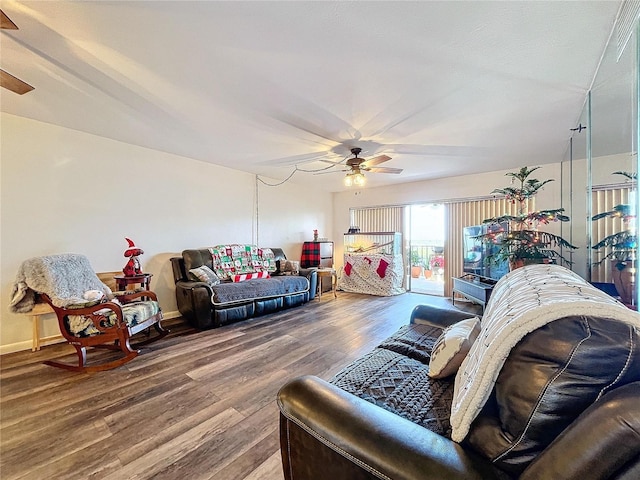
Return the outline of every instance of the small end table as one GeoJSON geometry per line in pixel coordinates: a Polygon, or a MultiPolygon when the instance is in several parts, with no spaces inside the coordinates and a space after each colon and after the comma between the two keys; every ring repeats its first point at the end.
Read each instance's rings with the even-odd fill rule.
{"type": "Polygon", "coordinates": [[[322,285],[321,278],[326,277],[331,277],[332,290],[335,298],[337,298],[337,292],[336,294],[337,284],[337,273],[335,269],[331,268],[319,268],[315,271],[317,271],[318,283],[318,298],[320,299],[322,295],[322,285]]]}
{"type": "Polygon", "coordinates": [[[150,290],[150,286],[151,278],[154,274],[145,273],[138,275],[131,276],[119,275],[115,275],[114,279],[116,283],[116,287],[118,291],[125,291],[129,285],[134,284],[139,284],[143,290],[150,290]]]}

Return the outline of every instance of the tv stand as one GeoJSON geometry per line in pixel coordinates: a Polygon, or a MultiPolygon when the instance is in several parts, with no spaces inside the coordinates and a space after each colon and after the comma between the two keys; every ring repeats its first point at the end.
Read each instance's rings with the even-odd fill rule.
{"type": "Polygon", "coordinates": [[[491,295],[493,289],[496,283],[496,280],[474,274],[466,274],[458,278],[453,278],[453,289],[452,304],[455,304],[455,294],[457,293],[474,302],[479,303],[482,307],[483,312],[486,305],[491,295]]]}

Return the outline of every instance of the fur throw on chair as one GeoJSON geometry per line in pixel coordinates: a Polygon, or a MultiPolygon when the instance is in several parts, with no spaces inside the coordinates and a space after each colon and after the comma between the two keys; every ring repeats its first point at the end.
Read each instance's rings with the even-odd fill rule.
{"type": "Polygon", "coordinates": [[[93,270],[87,256],[76,254],[66,253],[54,255],[37,257],[26,260],[20,266],[11,292],[10,311],[14,313],[28,313],[34,308],[38,292],[46,294],[51,298],[53,304],[59,307],[65,307],[72,304],[83,303],[87,301],[83,296],[88,290],[98,290],[104,292],[109,298],[111,294],[110,289],[102,283],[93,270]]]}

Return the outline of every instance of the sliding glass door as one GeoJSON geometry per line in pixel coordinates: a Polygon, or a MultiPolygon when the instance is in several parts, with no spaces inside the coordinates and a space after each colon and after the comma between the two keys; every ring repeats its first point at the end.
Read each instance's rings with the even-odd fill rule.
{"type": "Polygon", "coordinates": [[[410,262],[409,277],[407,283],[411,292],[442,296],[444,295],[444,285],[446,262],[444,251],[445,241],[445,210],[443,204],[421,204],[410,206],[410,224],[408,228],[410,248],[410,262]]]}

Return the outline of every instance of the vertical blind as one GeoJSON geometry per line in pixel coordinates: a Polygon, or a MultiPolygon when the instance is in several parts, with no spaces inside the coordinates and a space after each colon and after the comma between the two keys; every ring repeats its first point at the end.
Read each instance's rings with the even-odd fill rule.
{"type": "Polygon", "coordinates": [[[386,206],[384,207],[360,208],[354,208],[350,209],[350,226],[359,228],[361,232],[397,232],[404,233],[404,226],[405,206],[386,206]]]}
{"type": "MultiPolygon", "coordinates": [[[[464,227],[482,224],[485,219],[506,215],[517,215],[519,206],[503,198],[488,198],[477,200],[465,200],[447,203],[445,205],[446,238],[444,254],[446,263],[444,296],[452,296],[452,277],[463,275],[463,231],[464,227]]],[[[359,228],[361,232],[401,232],[403,236],[403,258],[408,258],[405,254],[406,241],[405,220],[407,206],[389,206],[385,207],[355,208],[350,209],[350,226],[359,228]]],[[[535,199],[530,199],[525,206],[528,211],[535,210],[535,199]]]]}
{"type": "Polygon", "coordinates": [[[359,228],[361,232],[400,232],[402,235],[402,256],[405,262],[405,272],[409,256],[406,253],[406,248],[407,236],[405,230],[406,206],[380,206],[382,207],[358,208],[350,208],[350,226],[359,228]]]}
{"type": "MultiPolygon", "coordinates": [[[[461,201],[449,203],[445,205],[446,230],[445,259],[447,267],[444,279],[445,283],[444,294],[447,298],[452,295],[452,277],[460,277],[463,273],[463,228],[469,226],[480,225],[485,219],[497,217],[504,215],[517,215],[520,206],[503,198],[461,201]]],[[[528,211],[535,210],[535,199],[529,199],[525,206],[528,211]]]]}
{"type": "MultiPolygon", "coordinates": [[[[629,187],[623,186],[624,187],[617,186],[613,187],[602,188],[594,187],[592,194],[592,211],[594,214],[612,211],[616,205],[629,204],[629,197],[630,191],[629,187]]],[[[594,245],[609,235],[626,230],[627,226],[624,223],[622,218],[618,217],[607,217],[591,222],[592,229],[591,236],[594,245]]],[[[606,261],[600,264],[597,264],[611,249],[602,249],[593,253],[593,263],[591,271],[591,280],[594,282],[612,283],[610,262],[606,261]]]]}

